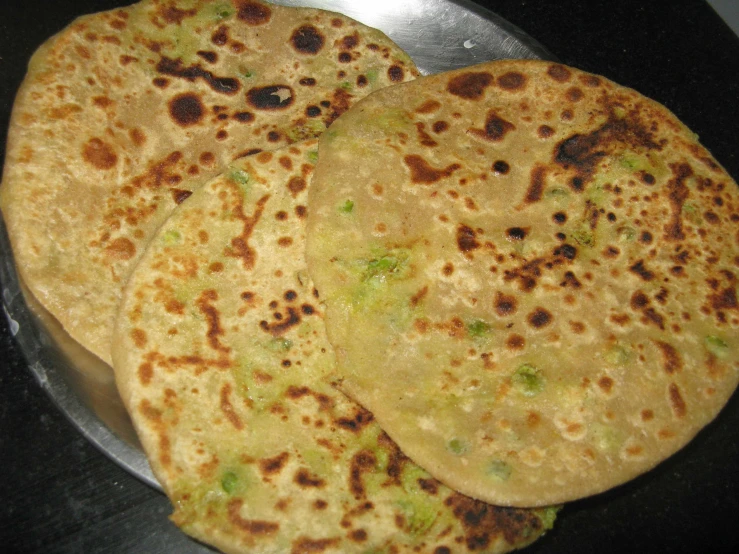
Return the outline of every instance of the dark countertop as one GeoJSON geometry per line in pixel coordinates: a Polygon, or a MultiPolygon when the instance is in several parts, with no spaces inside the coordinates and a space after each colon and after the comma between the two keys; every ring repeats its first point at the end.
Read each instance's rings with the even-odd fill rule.
{"type": "MultiPolygon", "coordinates": [[[[170,509],[167,499],[116,465],[83,438],[49,400],[29,370],[4,318],[0,318],[0,543],[6,552],[207,552],[203,547],[185,538],[167,519],[170,509]]],[[[668,106],[695,132],[736,180],[739,173],[739,40],[704,0],[499,0],[478,2],[526,31],[565,63],[600,74],[634,88],[668,106]]],[[[525,552],[535,553],[634,552],[739,552],[739,398],[736,394],[727,407],[689,446],[648,474],[610,492],[565,506],[554,530],[525,552]]],[[[29,55],[43,40],[68,23],[73,16],[123,3],[112,0],[60,0],[38,3],[4,0],[0,8],[0,131],[4,136],[13,95],[24,73],[29,55]]]]}

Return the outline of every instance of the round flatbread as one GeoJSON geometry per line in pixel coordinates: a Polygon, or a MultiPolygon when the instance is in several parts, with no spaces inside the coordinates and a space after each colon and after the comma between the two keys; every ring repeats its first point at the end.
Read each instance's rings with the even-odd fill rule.
{"type": "Polygon", "coordinates": [[[417,75],[411,60],[383,34],[338,14],[313,9],[276,6],[253,0],[145,0],[130,7],[82,17],[41,47],[30,62],[28,74],[17,96],[10,125],[7,156],[0,201],[19,270],[35,296],[81,344],[109,363],[112,326],[121,291],[129,272],[150,237],[171,210],[199,184],[221,172],[230,161],[249,152],[278,147],[318,135],[347,107],[373,90],[417,75]]]}
{"type": "Polygon", "coordinates": [[[495,504],[529,506],[567,501],[602,491],[631,479],[678,450],[716,415],[735,389],[739,375],[739,301],[739,188],[690,132],[663,106],[600,77],[552,63],[536,61],[500,61],[426,78],[376,93],[342,116],[322,139],[310,201],[308,267],[326,305],[329,337],[336,349],[344,390],[368,409],[408,456],[450,487],[495,504]]]}
{"type": "Polygon", "coordinates": [[[126,288],[115,336],[114,365],[118,384],[155,473],[175,506],[174,520],[186,533],[228,552],[503,552],[531,543],[552,524],[554,509],[529,510],[492,507],[446,488],[405,457],[375,423],[372,415],[337,391],[328,381],[334,368],[334,356],[327,339],[316,292],[307,274],[304,257],[307,186],[318,144],[308,141],[280,151],[265,152],[239,160],[225,173],[197,191],[172,214],[152,240],[126,288]]]}

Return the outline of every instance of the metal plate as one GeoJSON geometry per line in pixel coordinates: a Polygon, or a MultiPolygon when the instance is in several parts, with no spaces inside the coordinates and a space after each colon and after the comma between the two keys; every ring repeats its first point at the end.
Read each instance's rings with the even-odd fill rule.
{"type": "MultiPolygon", "coordinates": [[[[0,224],[0,279],[3,285],[3,307],[10,324],[10,329],[26,358],[31,372],[59,408],[91,443],[130,473],[156,489],[162,490],[149,466],[115,386],[113,371],[109,366],[83,348],[67,334],[57,320],[40,305],[19,280],[14,264],[5,226],[0,224]]],[[[465,0],[374,0],[368,3],[349,0],[272,0],[276,5],[316,7],[340,12],[384,32],[411,55],[422,73],[429,74],[500,58],[554,58],[541,45],[517,28],[493,13],[465,0]]]]}

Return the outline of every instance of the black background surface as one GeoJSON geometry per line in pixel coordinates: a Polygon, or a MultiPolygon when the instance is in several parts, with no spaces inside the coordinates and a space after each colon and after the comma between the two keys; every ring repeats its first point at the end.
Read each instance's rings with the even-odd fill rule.
{"type": "MultiPolygon", "coordinates": [[[[0,548],[6,552],[58,552],[173,553],[206,552],[205,548],[187,539],[166,519],[171,510],[167,499],[125,472],[90,445],[52,404],[32,377],[4,318],[0,319],[0,548]]],[[[599,74],[636,89],[666,105],[695,132],[736,180],[739,176],[739,39],[703,0],[498,0],[478,2],[526,31],[566,64],[599,74]]],[[[554,530],[525,551],[529,553],[639,553],[643,552],[706,553],[739,551],[739,398],[736,394],[724,411],[689,446],[651,472],[615,490],[565,506],[554,530]]],[[[29,56],[41,42],[81,14],[125,4],[125,0],[66,0],[31,2],[4,0],[0,6],[0,132],[4,138],[13,97],[23,76],[29,56]]]]}

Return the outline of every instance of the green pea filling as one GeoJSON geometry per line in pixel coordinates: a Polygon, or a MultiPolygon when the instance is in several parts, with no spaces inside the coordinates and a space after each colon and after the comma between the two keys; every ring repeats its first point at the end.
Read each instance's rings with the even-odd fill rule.
{"type": "Polygon", "coordinates": [[[250,180],[250,174],[240,169],[232,168],[228,175],[228,178],[239,185],[244,186],[248,184],[250,180]]]}
{"type": "Polygon", "coordinates": [[[540,370],[529,364],[522,364],[516,371],[511,378],[514,388],[520,392],[525,396],[531,397],[536,395],[544,390],[544,379],[541,374],[540,370]]]}
{"type": "Polygon", "coordinates": [[[619,238],[622,242],[631,242],[635,239],[636,235],[636,230],[629,226],[622,226],[617,229],[617,231],[619,238]]]}
{"type": "Polygon", "coordinates": [[[165,244],[170,245],[178,244],[182,241],[182,236],[180,232],[176,230],[170,230],[163,233],[162,240],[165,244]]]}
{"type": "Polygon", "coordinates": [[[492,329],[490,325],[486,322],[482,320],[474,320],[467,325],[467,332],[469,336],[477,338],[482,337],[488,334],[492,329]]]}
{"type": "Polygon", "coordinates": [[[231,472],[226,472],[221,479],[221,486],[224,491],[229,494],[234,492],[237,486],[238,482],[238,477],[235,473],[231,472]]]}
{"type": "Polygon", "coordinates": [[[500,460],[494,460],[489,463],[488,468],[488,474],[498,480],[503,481],[508,480],[512,472],[512,467],[507,462],[500,460]]]}
{"type": "Polygon", "coordinates": [[[388,277],[398,273],[402,270],[407,262],[407,257],[392,255],[388,255],[368,261],[362,276],[362,281],[367,281],[373,279],[378,278],[383,280],[388,277]]]}
{"type": "Polygon", "coordinates": [[[712,354],[718,357],[725,357],[728,353],[729,349],[729,345],[725,341],[719,337],[715,336],[708,336],[703,340],[707,350],[712,354]]]}
{"type": "Polygon", "coordinates": [[[215,19],[219,21],[226,19],[232,16],[236,12],[231,5],[224,3],[220,3],[215,5],[211,9],[213,10],[215,19]]]}
{"type": "Polygon", "coordinates": [[[457,455],[461,455],[468,451],[468,445],[463,441],[456,438],[451,440],[447,444],[447,448],[453,453],[457,455]]]}
{"type": "Polygon", "coordinates": [[[352,212],[354,208],[355,203],[351,200],[346,200],[344,204],[343,204],[339,207],[339,211],[347,214],[352,212]]]}
{"type": "Polygon", "coordinates": [[[586,246],[594,246],[595,240],[593,233],[588,229],[578,229],[572,233],[572,237],[581,245],[586,246]]]}
{"type": "Polygon", "coordinates": [[[611,348],[604,354],[604,360],[610,364],[617,365],[624,365],[629,361],[630,357],[630,351],[624,347],[619,345],[616,345],[611,348]]]}
{"type": "Polygon", "coordinates": [[[548,189],[545,193],[545,197],[558,201],[567,199],[570,195],[568,191],[562,188],[558,187],[548,189]]]}
{"type": "Polygon", "coordinates": [[[290,350],[293,344],[289,339],[281,338],[275,338],[271,339],[267,345],[267,349],[273,352],[284,352],[290,350]]]}

